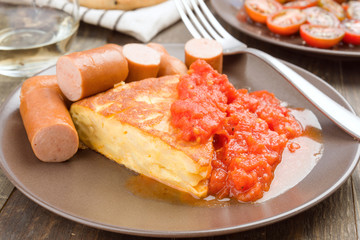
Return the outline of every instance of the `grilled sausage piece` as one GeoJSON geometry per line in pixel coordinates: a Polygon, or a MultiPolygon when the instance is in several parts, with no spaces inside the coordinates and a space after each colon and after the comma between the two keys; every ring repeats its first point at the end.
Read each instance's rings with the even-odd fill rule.
{"type": "Polygon", "coordinates": [[[165,48],[165,47],[160,44],[154,43],[148,43],[147,46],[148,46],[159,52],[161,57],[160,62],[160,66],[158,74],[158,77],[164,76],[168,75],[183,74],[187,73],[187,68],[185,64],[179,59],[175,57],[170,55],[165,48]]]}
{"type": "Polygon", "coordinates": [[[190,39],[185,45],[185,63],[188,68],[192,63],[198,59],[204,60],[220,73],[222,73],[223,63],[223,50],[221,44],[214,40],[210,39],[190,39]]]}
{"type": "Polygon", "coordinates": [[[83,98],[109,89],[118,83],[125,80],[128,75],[128,64],[122,53],[122,48],[115,44],[106,44],[104,46],[80,52],[76,52],[60,57],[56,65],[56,71],[59,87],[67,98],[72,101],[77,101],[83,98]]]}
{"type": "Polygon", "coordinates": [[[45,162],[60,162],[68,160],[77,152],[79,144],[78,135],[66,106],[64,96],[58,86],[56,76],[38,76],[27,79],[22,85],[20,97],[20,112],[31,146],[36,157],[45,162]]]}

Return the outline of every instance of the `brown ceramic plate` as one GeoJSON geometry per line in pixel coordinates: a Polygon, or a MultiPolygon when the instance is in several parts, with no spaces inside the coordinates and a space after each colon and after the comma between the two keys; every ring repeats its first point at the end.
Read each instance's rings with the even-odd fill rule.
{"type": "Polygon", "coordinates": [[[307,53],[331,56],[339,56],[349,58],[360,57],[360,46],[351,46],[347,44],[341,43],[331,49],[324,49],[314,48],[304,44],[303,40],[301,38],[298,34],[287,37],[273,34],[265,25],[255,23],[248,18],[246,14],[242,4],[243,0],[211,0],[211,4],[218,15],[228,23],[235,28],[248,35],[260,40],[273,44],[292,49],[297,50],[304,51],[302,52],[307,53]],[[236,16],[239,14],[241,17],[237,18],[236,16]]]}
{"type": "MultiPolygon", "coordinates": [[[[44,163],[35,158],[26,135],[19,112],[19,96],[20,86],[14,91],[3,105],[0,114],[0,164],[4,172],[16,187],[32,200],[47,209],[68,219],[93,227],[121,233],[144,236],[185,237],[216,235],[246,230],[272,223],[287,218],[313,206],[334,192],[349,177],[356,165],[359,155],[359,144],[333,124],[311,105],[279,75],[261,61],[249,55],[237,55],[225,57],[224,71],[237,88],[244,87],[254,90],[266,89],[274,93],[281,99],[294,106],[304,107],[312,110],[317,117],[322,127],[324,150],[322,157],[308,175],[293,188],[276,197],[261,203],[251,204],[231,204],[223,206],[203,207],[184,204],[158,199],[146,198],[132,194],[127,184],[134,173],[90,150],[79,151],[72,159],[63,163],[44,163]]],[[[346,108],[351,109],[345,99],[324,81],[302,69],[288,65],[346,108]]],[[[183,45],[167,45],[168,49],[173,56],[183,57],[183,45]]],[[[54,66],[41,74],[55,74],[54,66]]]]}

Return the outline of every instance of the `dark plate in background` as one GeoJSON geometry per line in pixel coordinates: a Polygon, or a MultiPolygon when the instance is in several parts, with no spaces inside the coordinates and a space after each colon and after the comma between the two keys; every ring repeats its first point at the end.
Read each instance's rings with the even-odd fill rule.
{"type": "Polygon", "coordinates": [[[305,52],[306,53],[316,54],[336,57],[336,56],[348,58],[356,58],[360,57],[360,46],[351,46],[347,44],[341,43],[331,49],[323,49],[315,48],[305,45],[301,37],[297,34],[290,36],[281,36],[273,34],[265,25],[259,24],[249,20],[242,5],[242,0],[210,0],[211,3],[216,13],[226,22],[243,33],[260,40],[266,42],[288,48],[305,52]],[[239,19],[236,17],[239,11],[241,12],[241,16],[239,19]]]}

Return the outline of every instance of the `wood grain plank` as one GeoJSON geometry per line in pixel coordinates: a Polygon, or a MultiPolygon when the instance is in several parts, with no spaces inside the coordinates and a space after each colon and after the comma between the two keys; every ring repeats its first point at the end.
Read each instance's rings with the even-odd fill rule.
{"type": "MultiPolygon", "coordinates": [[[[360,87],[359,83],[360,79],[360,60],[356,59],[351,61],[345,61],[341,62],[341,78],[335,80],[329,83],[336,88],[345,98],[350,104],[358,115],[360,112],[360,87]]],[[[354,221],[356,225],[357,234],[356,239],[359,239],[360,223],[360,172],[360,168],[358,165],[351,177],[353,196],[354,207],[355,219],[354,221]]]]}
{"type": "MultiPolygon", "coordinates": [[[[352,195],[348,193],[350,182],[349,180],[345,185],[323,202],[305,212],[298,215],[287,220],[264,227],[248,231],[221,236],[197,238],[200,240],[213,239],[227,239],[231,240],[240,239],[270,239],[356,239],[355,228],[354,224],[346,220],[355,217],[347,210],[348,197],[352,195]],[[339,202],[344,202],[339,206],[337,206],[339,202]],[[342,208],[339,211],[338,207],[342,208]]],[[[76,223],[61,217],[48,211],[30,200],[16,189],[3,210],[0,215],[0,239],[8,240],[23,239],[90,239],[97,240],[120,239],[142,239],[139,237],[114,233],[93,228],[76,223]]]]}
{"type": "MultiPolygon", "coordinates": [[[[24,78],[13,78],[2,76],[0,78],[0,103],[1,107],[2,105],[10,93],[20,84],[23,79],[24,78]]],[[[0,170],[0,208],[1,210],[14,188],[13,184],[9,181],[1,169],[0,170]]]]}
{"type": "MultiPolygon", "coordinates": [[[[197,238],[201,240],[210,239],[321,239],[358,239],[360,212],[360,168],[358,167],[351,178],[337,191],[324,201],[308,210],[289,219],[260,228],[248,231],[221,236],[197,238]]],[[[0,239],[8,240],[17,239],[90,239],[98,240],[117,239],[144,239],[140,237],[114,233],[93,228],[76,223],[54,214],[31,201],[16,188],[0,213],[0,239]]],[[[271,45],[244,35],[224,24],[234,36],[245,42],[250,46],[264,50],[278,58],[283,59],[303,68],[317,75],[337,88],[353,105],[356,111],[360,114],[359,67],[359,61],[347,63],[339,59],[330,59],[307,55],[291,50],[280,47],[275,47],[271,45]]],[[[77,38],[72,50],[79,51],[111,43],[123,44],[137,41],[123,34],[82,23],[77,38]]],[[[164,31],[151,41],[163,43],[171,43],[186,42],[191,37],[183,24],[179,22],[172,27],[164,31]]],[[[6,79],[0,76],[0,103],[4,100],[8,93],[19,84],[6,79]]],[[[6,178],[0,174],[0,198],[3,190],[5,200],[13,188],[6,178]]]]}
{"type": "Polygon", "coordinates": [[[357,232],[354,224],[355,214],[353,210],[353,204],[351,184],[351,179],[349,179],[340,189],[319,204],[296,216],[285,221],[267,227],[267,239],[313,239],[357,239],[357,232]]]}
{"type": "MultiPolygon", "coordinates": [[[[349,102],[352,106],[355,112],[359,115],[360,113],[360,70],[359,65],[360,67],[360,60],[356,61],[349,61],[342,63],[342,69],[344,77],[343,79],[344,87],[341,91],[343,92],[344,96],[349,102]]],[[[360,166],[358,165],[352,175],[352,186],[354,198],[354,205],[356,217],[356,225],[359,239],[360,227],[360,166]]]]}
{"type": "Polygon", "coordinates": [[[0,168],[0,210],[1,210],[9,197],[14,188],[13,184],[9,181],[0,168]]]}

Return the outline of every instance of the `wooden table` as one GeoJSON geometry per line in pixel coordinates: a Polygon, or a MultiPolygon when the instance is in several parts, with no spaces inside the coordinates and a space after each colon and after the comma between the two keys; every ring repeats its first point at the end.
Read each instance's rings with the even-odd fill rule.
{"type": "MultiPolygon", "coordinates": [[[[224,236],[209,237],[204,239],[330,239],[358,239],[360,230],[360,169],[358,166],[350,179],[333,194],[322,202],[306,211],[288,219],[263,227],[256,229],[224,236]]],[[[139,239],[140,237],[130,236],[96,229],[73,222],[57,215],[43,208],[30,200],[14,187],[0,171],[0,239],[85,239],[139,239]]],[[[326,81],[337,89],[350,103],[358,114],[360,114],[360,59],[345,60],[334,57],[329,58],[312,55],[311,56],[265,43],[241,34],[224,23],[222,24],[236,37],[250,46],[263,50],[281,59],[288,61],[313,73],[326,81]]],[[[116,32],[81,23],[76,43],[73,48],[74,51],[84,50],[108,43],[124,44],[130,42],[138,42],[134,39],[116,32]]],[[[192,38],[181,21],[165,30],[153,39],[154,42],[165,43],[183,43],[192,38]]],[[[10,92],[24,80],[23,78],[11,78],[0,75],[0,103],[4,102],[10,92]]]]}

